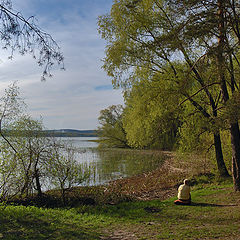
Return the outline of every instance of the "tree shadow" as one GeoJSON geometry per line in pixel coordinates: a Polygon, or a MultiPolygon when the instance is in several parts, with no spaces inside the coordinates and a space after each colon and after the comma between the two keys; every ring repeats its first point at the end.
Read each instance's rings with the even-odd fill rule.
{"type": "Polygon", "coordinates": [[[209,207],[230,207],[239,206],[236,204],[231,204],[227,205],[219,204],[205,203],[200,203],[192,202],[191,205],[188,206],[194,206],[209,207]]]}

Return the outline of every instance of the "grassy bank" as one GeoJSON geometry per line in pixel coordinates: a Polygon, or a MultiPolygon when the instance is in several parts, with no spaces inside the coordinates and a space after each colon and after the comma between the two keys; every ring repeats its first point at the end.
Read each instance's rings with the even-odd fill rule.
{"type": "MultiPolygon", "coordinates": [[[[231,179],[220,181],[212,175],[202,172],[200,165],[195,169],[190,169],[186,170],[179,168],[177,159],[169,158],[164,167],[153,172],[144,174],[135,178],[125,179],[114,182],[108,187],[104,187],[85,190],[85,195],[95,199],[95,203],[91,205],[76,204],[74,207],[56,208],[42,208],[31,206],[10,206],[12,205],[1,206],[0,223],[0,238],[5,239],[54,239],[58,240],[65,239],[85,239],[89,240],[100,239],[110,240],[117,239],[128,239],[130,240],[141,239],[240,239],[240,194],[233,191],[231,179]],[[192,188],[192,196],[193,204],[190,206],[179,206],[172,204],[175,199],[177,185],[183,177],[192,177],[194,184],[192,188]],[[103,198],[106,200],[101,202],[98,198],[103,198]]],[[[78,189],[78,191],[84,195],[83,189],[78,189]]]]}

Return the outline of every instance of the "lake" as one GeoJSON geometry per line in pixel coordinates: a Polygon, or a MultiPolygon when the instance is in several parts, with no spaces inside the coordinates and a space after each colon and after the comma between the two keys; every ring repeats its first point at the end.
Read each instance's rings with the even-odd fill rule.
{"type": "Polygon", "coordinates": [[[60,138],[65,142],[71,143],[77,150],[76,157],[79,162],[84,164],[88,164],[92,165],[94,169],[94,173],[91,177],[90,182],[81,185],[96,185],[103,184],[116,179],[127,177],[150,171],[156,168],[162,164],[164,157],[162,153],[158,151],[154,151],[122,149],[101,149],[97,148],[99,143],[93,141],[98,139],[97,138],[91,137],[76,137],[72,138],[68,137],[60,138]]]}

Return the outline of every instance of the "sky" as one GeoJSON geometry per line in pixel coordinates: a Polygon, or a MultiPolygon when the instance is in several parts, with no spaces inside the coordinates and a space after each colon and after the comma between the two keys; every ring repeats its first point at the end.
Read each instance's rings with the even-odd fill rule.
{"type": "Polygon", "coordinates": [[[34,59],[30,55],[22,56],[15,54],[13,60],[8,60],[9,52],[1,50],[0,55],[0,92],[12,83],[16,81],[20,89],[21,95],[28,106],[28,111],[34,119],[43,118],[43,123],[47,129],[63,129],[67,128],[83,130],[95,129],[99,126],[98,121],[100,110],[104,109],[112,105],[123,104],[123,100],[121,90],[112,89],[111,80],[101,67],[103,63],[104,54],[106,42],[101,37],[98,33],[97,26],[97,17],[109,12],[112,4],[112,0],[12,0],[13,8],[21,13],[26,17],[35,16],[40,27],[51,35],[61,48],[65,59],[65,71],[56,68],[52,71],[53,77],[44,82],[41,81],[41,76],[43,69],[38,66],[34,59]]]}

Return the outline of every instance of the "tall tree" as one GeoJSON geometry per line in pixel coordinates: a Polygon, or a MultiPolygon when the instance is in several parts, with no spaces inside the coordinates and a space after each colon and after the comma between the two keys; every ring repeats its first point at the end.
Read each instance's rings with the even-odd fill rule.
{"type": "MultiPolygon", "coordinates": [[[[102,35],[108,42],[104,63],[104,67],[108,74],[113,77],[113,84],[126,88],[132,84],[132,81],[136,81],[135,75],[138,69],[151,69],[152,75],[169,74],[173,77],[171,79],[178,87],[179,91],[185,99],[184,101],[189,101],[209,122],[213,122],[217,116],[217,112],[219,100],[219,92],[216,92],[214,88],[216,84],[215,78],[209,78],[205,79],[202,74],[205,70],[201,68],[201,63],[197,60],[203,56],[201,51],[199,56],[197,51],[192,51],[191,44],[192,40],[191,35],[186,38],[182,36],[182,28],[185,26],[175,11],[170,11],[168,5],[171,1],[144,0],[140,1],[115,0],[110,14],[99,17],[99,30],[102,35]],[[206,99],[211,108],[207,108],[202,102],[197,101],[196,96],[200,93],[204,93],[206,99]],[[177,62],[185,62],[185,68],[179,68],[177,62]]],[[[213,132],[214,137],[217,163],[220,175],[227,176],[228,174],[223,158],[220,135],[220,130],[216,127],[213,132]]]]}
{"type": "MultiPolygon", "coordinates": [[[[235,86],[239,86],[236,84],[234,71],[232,63],[232,54],[228,51],[233,50],[233,46],[229,45],[229,40],[230,34],[226,34],[229,29],[225,29],[228,24],[227,16],[226,15],[228,10],[232,11],[230,14],[230,19],[234,19],[240,16],[238,9],[235,5],[235,1],[228,1],[227,5],[225,2],[226,1],[218,0],[217,5],[218,3],[218,26],[219,34],[218,38],[217,59],[217,63],[221,88],[224,102],[227,103],[229,99],[229,95],[227,87],[227,80],[225,76],[226,74],[226,69],[231,68],[230,77],[231,82],[230,87],[233,95],[235,91],[235,86]],[[229,58],[229,64],[225,59],[225,55],[228,54],[229,58]],[[227,51],[224,49],[227,48],[227,51]]],[[[240,191],[240,132],[239,128],[238,119],[234,120],[230,119],[230,127],[232,147],[232,171],[235,190],[240,191]]],[[[230,29],[231,33],[235,32],[235,27],[237,30],[236,36],[239,40],[238,23],[237,21],[230,29]]],[[[237,44],[239,47],[239,42],[237,44]]],[[[233,40],[233,38],[230,39],[233,40]]]]}
{"type": "MultiPolygon", "coordinates": [[[[202,55],[206,55],[215,60],[211,63],[216,65],[218,80],[218,87],[221,92],[221,97],[223,101],[223,106],[226,112],[229,112],[229,101],[237,95],[236,90],[239,89],[239,80],[238,76],[239,72],[239,60],[238,56],[240,43],[239,45],[239,21],[240,13],[239,11],[240,3],[233,0],[191,1],[169,1],[169,3],[176,16],[178,15],[182,26],[181,31],[182,37],[191,36],[191,40],[188,44],[191,49],[199,47],[202,55]]],[[[240,191],[240,134],[238,121],[239,117],[236,109],[234,118],[227,118],[231,135],[232,151],[232,169],[234,185],[235,190],[240,191]]]]}

